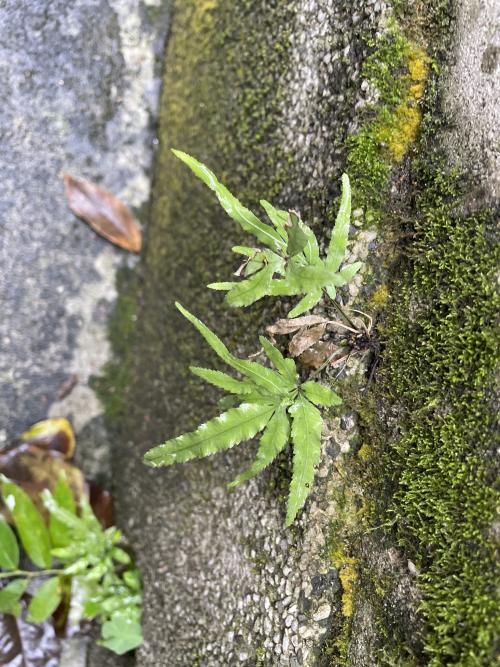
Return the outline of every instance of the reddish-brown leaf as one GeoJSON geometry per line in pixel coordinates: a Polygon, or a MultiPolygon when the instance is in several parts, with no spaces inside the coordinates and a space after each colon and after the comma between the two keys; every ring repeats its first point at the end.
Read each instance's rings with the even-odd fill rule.
{"type": "Polygon", "coordinates": [[[47,517],[47,513],[39,494],[45,489],[53,490],[63,471],[76,499],[79,500],[87,491],[83,474],[79,468],[67,462],[59,452],[43,448],[36,445],[21,442],[14,447],[4,450],[0,454],[0,472],[24,489],[29,495],[41,513],[47,517]]]}
{"type": "Polygon", "coordinates": [[[64,179],[67,200],[72,211],[86,222],[98,233],[114,244],[134,253],[140,253],[142,242],[142,234],[139,226],[128,207],[123,204],[120,200],[103,188],[93,183],[65,174],[64,179]]]}
{"type": "Polygon", "coordinates": [[[99,485],[94,482],[89,482],[89,502],[94,513],[101,523],[103,527],[107,529],[113,525],[113,503],[111,494],[99,485]]]}
{"type": "Polygon", "coordinates": [[[326,323],[322,323],[314,326],[301,328],[291,339],[289,345],[289,352],[292,357],[297,357],[313,345],[319,341],[325,332],[326,328],[326,323]]]}

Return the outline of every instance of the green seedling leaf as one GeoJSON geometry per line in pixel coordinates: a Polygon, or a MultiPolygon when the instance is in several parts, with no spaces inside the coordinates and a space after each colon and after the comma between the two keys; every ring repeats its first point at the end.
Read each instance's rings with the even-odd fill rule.
{"type": "Polygon", "coordinates": [[[19,549],[16,537],[13,531],[3,518],[0,515],[0,567],[8,571],[17,569],[19,564],[19,549]]]}
{"type": "Polygon", "coordinates": [[[28,495],[14,483],[3,477],[2,482],[2,497],[11,515],[23,546],[28,556],[34,564],[41,568],[49,568],[52,562],[50,536],[43,518],[28,495]]]}
{"type": "MultiPolygon", "coordinates": [[[[54,488],[53,497],[58,506],[76,517],[76,505],[73,493],[65,478],[62,475],[58,480],[54,488]]],[[[50,514],[49,523],[49,531],[52,543],[54,547],[64,547],[72,543],[72,530],[57,517],[53,514],[50,514]]]]}
{"type": "Polygon", "coordinates": [[[300,253],[306,246],[309,240],[307,235],[305,234],[300,225],[300,220],[295,212],[291,211],[290,214],[290,224],[287,229],[288,235],[287,253],[290,258],[300,253]]]}
{"type": "Polygon", "coordinates": [[[125,551],[118,547],[114,547],[111,553],[113,559],[122,564],[128,565],[131,561],[130,555],[125,551]]]}
{"type": "Polygon", "coordinates": [[[209,383],[233,394],[242,395],[249,394],[255,391],[256,386],[252,382],[238,380],[223,372],[214,370],[191,366],[190,369],[192,373],[200,377],[209,383]]]}
{"type": "Polygon", "coordinates": [[[138,570],[128,570],[123,573],[123,580],[127,586],[129,588],[134,591],[140,591],[141,587],[141,580],[138,570]]]}
{"type": "Polygon", "coordinates": [[[332,234],[328,250],[327,259],[328,266],[334,271],[338,270],[344,258],[347,246],[351,212],[351,191],[349,179],[346,173],[342,175],[342,189],[341,202],[332,234]]]}
{"type": "Polygon", "coordinates": [[[205,183],[216,195],[221,205],[230,217],[240,225],[242,229],[252,234],[267,246],[274,250],[282,248],[284,244],[283,240],[273,228],[266,224],[261,222],[252,212],[241,204],[229,191],[225,186],[220,183],[213,172],[207,167],[189,155],[181,151],[173,150],[173,153],[191,169],[193,173],[205,183]]]}
{"type": "Polygon", "coordinates": [[[54,613],[61,601],[61,591],[60,582],[58,577],[54,577],[43,582],[37,590],[28,607],[28,621],[35,623],[41,623],[54,613]]]}
{"type": "Polygon", "coordinates": [[[101,639],[98,643],[119,655],[121,655],[140,646],[143,642],[141,626],[139,621],[126,614],[117,612],[111,619],[103,624],[101,630],[101,639]]]}
{"type": "Polygon", "coordinates": [[[12,614],[17,617],[21,611],[20,599],[26,590],[28,582],[27,579],[19,578],[10,582],[0,590],[0,613],[7,614],[12,614]]]}
{"type": "Polygon", "coordinates": [[[207,285],[208,288],[211,289],[218,291],[228,291],[232,289],[237,283],[233,282],[215,282],[207,285]]]}
{"type": "Polygon", "coordinates": [[[285,525],[289,527],[304,504],[311,490],[314,478],[315,466],[319,463],[321,453],[320,442],[322,422],[321,415],[318,409],[302,396],[288,409],[292,419],[291,434],[294,452],[293,457],[293,472],[288,503],[286,521],[285,525]]]}
{"type": "Polygon", "coordinates": [[[307,381],[301,385],[301,390],[309,401],[317,405],[330,407],[342,404],[342,399],[328,387],[313,381],[307,381]]]}
{"type": "Polygon", "coordinates": [[[288,382],[292,385],[296,384],[298,376],[294,360],[289,358],[284,358],[280,351],[274,346],[264,337],[260,335],[259,340],[267,357],[277,370],[284,378],[288,382]]]}
{"type": "Polygon", "coordinates": [[[209,456],[219,451],[230,448],[245,440],[249,440],[265,427],[277,406],[266,403],[243,403],[237,408],[231,409],[217,417],[200,426],[196,431],[182,435],[152,449],[147,452],[144,458],[146,463],[154,467],[170,465],[187,461],[193,458],[209,456]]]}
{"type": "Polygon", "coordinates": [[[270,420],[262,436],[254,463],[244,472],[228,485],[234,487],[256,475],[267,467],[276,457],[280,453],[287,443],[289,438],[289,419],[286,410],[286,406],[280,406],[276,411],[270,420]]]}

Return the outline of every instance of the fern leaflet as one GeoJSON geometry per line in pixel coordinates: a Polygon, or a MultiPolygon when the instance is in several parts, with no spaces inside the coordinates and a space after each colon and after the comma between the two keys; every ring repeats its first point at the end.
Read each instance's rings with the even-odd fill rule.
{"type": "Polygon", "coordinates": [[[300,509],[304,506],[306,499],[310,492],[314,478],[314,470],[320,459],[320,441],[322,422],[321,414],[318,409],[301,395],[298,400],[288,409],[292,419],[291,436],[294,448],[293,461],[293,474],[290,489],[285,526],[291,525],[300,509]]]}

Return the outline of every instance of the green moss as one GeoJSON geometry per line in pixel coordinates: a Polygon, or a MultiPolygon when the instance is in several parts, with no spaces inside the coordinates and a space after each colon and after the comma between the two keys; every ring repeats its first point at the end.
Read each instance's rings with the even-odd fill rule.
{"type": "Polygon", "coordinates": [[[495,548],[491,534],[498,497],[493,487],[492,455],[494,374],[499,352],[494,318],[500,304],[494,285],[499,256],[493,237],[494,215],[488,213],[466,216],[459,214],[460,188],[458,181],[422,159],[419,165],[417,209],[411,268],[394,298],[395,306],[387,325],[388,344],[385,353],[384,385],[398,411],[403,435],[387,453],[387,464],[398,484],[389,510],[397,515],[399,541],[405,545],[422,572],[419,585],[424,594],[422,609],[425,651],[431,665],[489,665],[493,657],[493,638],[498,619],[498,605],[493,588],[495,577],[495,548]]]}
{"type": "Polygon", "coordinates": [[[393,21],[387,33],[376,41],[368,41],[374,50],[363,65],[362,76],[377,90],[378,101],[367,106],[363,123],[359,131],[348,139],[347,170],[353,183],[353,208],[363,208],[366,222],[380,221],[382,215],[393,166],[404,158],[417,135],[421,119],[419,104],[423,94],[428,71],[429,58],[423,49],[404,35],[397,23],[393,21]]]}
{"type": "MultiPolygon", "coordinates": [[[[442,120],[438,114],[437,64],[433,61],[423,113],[422,135],[412,152],[412,209],[390,210],[384,199],[392,170],[408,137],[414,142],[421,120],[420,101],[430,61],[416,46],[424,25],[436,59],[446,47],[452,13],[449,2],[426,3],[410,20],[407,2],[400,2],[397,14],[412,44],[395,28],[366,64],[363,74],[381,90],[380,105],[350,142],[349,171],[361,184],[355,202],[376,219],[384,219],[391,230],[404,219],[405,228],[400,257],[407,257],[394,280],[375,291],[372,304],[383,309],[379,329],[384,340],[383,359],[371,400],[359,410],[368,449],[360,448],[360,469],[351,476],[371,502],[365,505],[365,517],[383,541],[383,528],[416,564],[420,576],[415,580],[421,595],[419,642],[414,646],[395,610],[385,603],[396,582],[380,583],[370,557],[370,550],[356,532],[349,537],[350,550],[358,559],[362,580],[359,587],[374,613],[377,629],[377,660],[384,665],[486,665],[493,664],[499,603],[494,583],[496,579],[494,524],[498,494],[493,484],[498,472],[493,463],[495,370],[499,354],[495,317],[500,302],[494,283],[499,258],[494,211],[466,214],[462,203],[469,183],[448,171],[438,149],[442,120]],[[414,98],[409,108],[418,113],[400,133],[396,113],[406,113],[406,95],[414,98]]],[[[348,661],[350,640],[344,629],[339,639],[348,661]]]]}
{"type": "MultiPolygon", "coordinates": [[[[430,81],[421,139],[412,165],[414,209],[410,221],[406,210],[406,240],[401,255],[406,258],[389,287],[391,298],[385,309],[382,324],[386,343],[371,408],[363,410],[364,438],[371,445],[374,455],[365,460],[365,471],[361,476],[366,494],[378,501],[372,506],[371,524],[396,527],[392,534],[420,572],[416,582],[421,595],[420,614],[421,657],[408,664],[477,666],[492,664],[498,623],[499,596],[493,585],[496,577],[495,543],[493,532],[498,495],[493,485],[498,472],[493,464],[495,369],[500,352],[495,317],[500,299],[494,283],[499,259],[494,210],[466,214],[463,203],[469,181],[448,171],[438,148],[442,121],[437,114],[437,89],[435,77],[430,81]]],[[[386,631],[395,620],[384,610],[381,597],[374,586],[373,601],[377,610],[381,664],[405,664],[397,651],[411,650],[404,635],[394,648],[386,631]]]]}

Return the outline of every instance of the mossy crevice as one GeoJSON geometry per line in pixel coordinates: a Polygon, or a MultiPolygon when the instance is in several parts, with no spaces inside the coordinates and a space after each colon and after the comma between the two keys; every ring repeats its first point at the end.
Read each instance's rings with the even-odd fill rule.
{"type": "Polygon", "coordinates": [[[420,104],[423,97],[431,60],[422,45],[406,36],[398,22],[392,18],[384,35],[367,41],[374,50],[363,65],[362,76],[368,84],[373,100],[367,104],[362,125],[348,140],[347,169],[353,183],[353,209],[362,209],[365,223],[380,222],[386,209],[385,203],[390,185],[393,168],[402,161],[417,138],[422,116],[420,104]]]}
{"type": "MultiPolygon", "coordinates": [[[[499,356],[497,321],[499,297],[495,278],[499,260],[497,222],[498,212],[490,209],[468,213],[466,199],[471,177],[449,171],[439,146],[447,121],[439,116],[438,62],[418,59],[411,66],[419,77],[432,62],[423,108],[420,135],[412,151],[405,202],[380,206],[380,194],[367,191],[366,207],[381,210],[386,226],[402,225],[399,266],[387,284],[377,289],[372,300],[383,308],[378,326],[385,343],[372,401],[360,406],[363,439],[369,443],[362,471],[355,477],[372,500],[366,513],[379,543],[391,538],[417,571],[419,642],[412,646],[408,637],[398,635],[396,646],[387,635],[396,614],[383,604],[389,589],[377,590],[378,574],[356,530],[349,538],[366,578],[361,605],[368,595],[378,621],[379,648],[377,654],[381,665],[491,665],[494,659],[498,624],[498,592],[494,589],[497,545],[493,532],[498,493],[494,483],[499,471],[493,460],[495,418],[494,401],[498,390],[495,371],[499,356]]],[[[442,32],[451,14],[448,2],[428,9],[426,35],[432,45],[439,33],[440,37],[431,53],[436,60],[447,39],[442,32]]],[[[376,167],[367,170],[387,186],[388,162],[373,150],[376,167]]],[[[372,139],[373,124],[358,134],[372,139]]],[[[420,98],[420,84],[413,92],[420,98]]]]}

